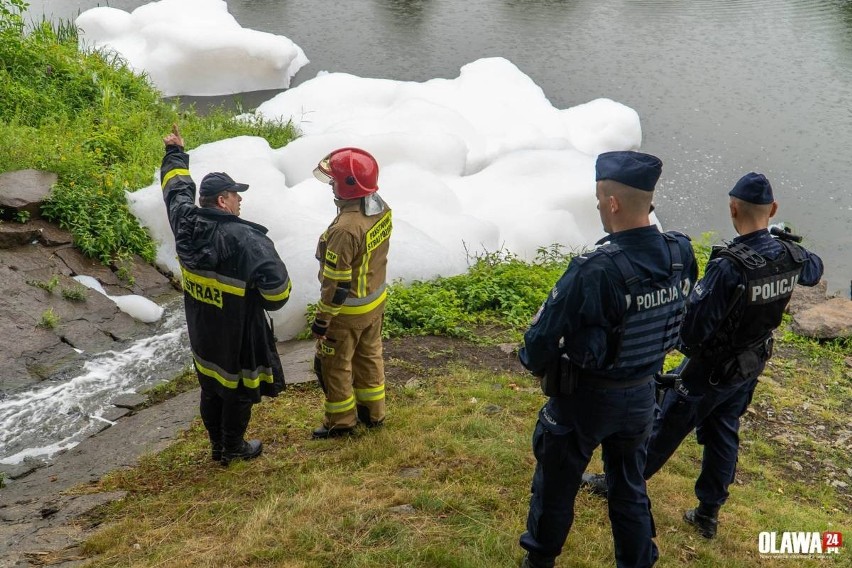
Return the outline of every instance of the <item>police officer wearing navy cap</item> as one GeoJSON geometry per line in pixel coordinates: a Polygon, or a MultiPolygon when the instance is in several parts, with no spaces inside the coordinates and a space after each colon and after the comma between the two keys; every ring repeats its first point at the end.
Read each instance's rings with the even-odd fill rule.
{"type": "MultiPolygon", "coordinates": [[[[678,387],[667,391],[649,445],[644,477],[648,479],[661,468],[686,436],[695,428],[698,442],[704,447],[701,471],[694,487],[699,506],[684,513],[684,520],[695,527],[704,538],[712,538],[717,534],[719,509],[726,502],[735,473],[738,454],[740,418],[750,404],[758,379],[772,353],[772,333],[779,325],[795,285],[814,286],[823,274],[823,264],[819,257],[793,242],[800,238],[781,231],[768,231],[769,220],[778,209],[770,183],[764,175],[752,172],[742,177],[730,191],[729,209],[734,228],[739,236],[725,246],[714,249],[703,276],[687,300],[687,313],[680,332],[680,350],[690,357],[679,370],[681,382],[678,387]]],[[[600,476],[585,476],[593,491],[606,495],[600,476]]]]}
{"type": "Polygon", "coordinates": [[[645,465],[647,439],[651,432],[655,403],[653,375],[661,370],[666,353],[675,346],[686,297],[698,274],[689,238],[679,233],[662,233],[649,219],[653,193],[662,165],[657,157],[637,152],[621,151],[601,154],[596,161],[596,195],[603,228],[609,234],[594,251],[573,258],[525,334],[519,357],[524,366],[542,379],[542,387],[549,399],[540,412],[532,440],[536,461],[526,532],[520,536],[520,546],[527,551],[522,566],[532,568],[553,567],[563,547],[574,518],[574,503],[582,475],[596,448],[601,445],[610,488],[609,513],[615,545],[617,567],[651,567],[658,557],[651,514],[642,473],[645,465]]]}

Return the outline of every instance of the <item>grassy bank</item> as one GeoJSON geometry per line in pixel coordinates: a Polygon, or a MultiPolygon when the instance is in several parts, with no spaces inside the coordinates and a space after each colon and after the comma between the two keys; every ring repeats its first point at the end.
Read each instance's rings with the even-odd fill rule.
{"type": "MultiPolygon", "coordinates": [[[[384,430],[361,431],[349,440],[309,441],[310,429],[317,423],[322,398],[314,385],[290,389],[284,396],[258,406],[249,433],[267,442],[263,458],[225,469],[211,462],[203,428],[197,421],[181,441],[162,454],[146,458],[137,469],[114,473],[96,489],[126,489],[129,497],[102,510],[96,520],[103,528],[86,544],[85,554],[93,556],[91,566],[116,566],[471,567],[515,566],[521,554],[515,543],[525,520],[530,479],[534,464],[529,442],[537,411],[544,399],[529,376],[508,372],[495,373],[471,367],[463,353],[455,353],[444,345],[420,351],[422,361],[393,357],[389,362],[389,420],[384,430]],[[456,359],[437,372],[426,363],[456,359]]],[[[759,558],[757,540],[760,531],[850,531],[850,494],[830,485],[824,462],[831,459],[840,473],[852,465],[847,453],[817,438],[790,445],[778,436],[799,437],[820,426],[835,434],[849,417],[831,409],[852,402],[846,368],[822,347],[784,343],[783,357],[776,360],[769,383],[761,386],[744,428],[740,472],[729,503],[722,512],[720,536],[711,543],[700,538],[680,520],[681,511],[695,504],[692,489],[701,452],[691,437],[665,468],[649,482],[662,556],[659,566],[777,566],[780,561],[759,558]],[[793,469],[792,463],[823,465],[803,473],[793,469]],[[786,425],[776,421],[787,409],[792,412],[786,425]],[[818,351],[820,367],[807,364],[818,351]],[[827,398],[823,386],[834,392],[827,398]]],[[[612,548],[605,503],[583,492],[577,500],[577,519],[560,566],[612,566],[612,548]]],[[[785,565],[808,566],[849,565],[848,547],[838,560],[787,560],[785,565]]],[[[400,340],[416,346],[419,338],[400,340]]]]}
{"type": "MultiPolygon", "coordinates": [[[[136,469],[116,472],[88,491],[125,490],[129,497],[102,509],[90,520],[100,528],[82,549],[93,566],[264,566],[346,568],[383,566],[485,568],[517,565],[522,553],[515,543],[524,526],[534,461],[529,443],[538,410],[544,400],[535,381],[521,370],[512,351],[494,341],[515,341],[569,257],[544,252],[537,263],[524,263],[507,255],[489,255],[474,262],[470,274],[395,288],[388,309],[389,328],[396,337],[386,343],[389,418],[383,430],[360,430],[351,439],[310,441],[310,431],[321,419],[322,394],[314,384],[292,388],[280,397],[257,406],[248,435],[264,440],[266,449],[261,459],[224,468],[211,462],[205,432],[198,420],[179,442],[161,454],[146,457],[136,469]],[[514,316],[508,299],[525,304],[513,326],[514,316]],[[440,331],[445,337],[423,336],[440,331]]],[[[784,329],[778,332],[778,351],[743,422],[741,463],[729,504],[722,511],[720,536],[708,543],[681,522],[682,511],[694,505],[693,486],[700,461],[700,448],[691,437],[649,485],[664,567],[841,566],[849,564],[848,546],[837,559],[761,559],[757,544],[760,531],[852,531],[849,407],[852,401],[848,342],[821,343],[798,338],[784,329]]],[[[581,491],[575,525],[558,566],[612,566],[613,552],[605,502],[581,491]]],[[[596,455],[591,468],[602,467],[596,455]]]]}
{"type": "Polygon", "coordinates": [[[134,74],[116,55],[104,52],[82,53],[77,49],[77,30],[69,23],[52,24],[45,22],[27,30],[20,16],[26,4],[18,0],[0,0],[0,171],[33,168],[55,172],[60,176],[44,214],[72,232],[76,244],[83,252],[106,263],[118,264],[135,253],[150,261],[155,253],[152,241],[127,208],[125,193],[152,184],[163,152],[162,138],[175,120],[180,123],[182,133],[191,146],[241,135],[264,136],[273,147],[281,147],[297,135],[291,125],[259,122],[254,124],[238,123],[222,108],[200,117],[193,109],[180,110],[177,105],[161,102],[160,95],[145,78],[134,74]]]}

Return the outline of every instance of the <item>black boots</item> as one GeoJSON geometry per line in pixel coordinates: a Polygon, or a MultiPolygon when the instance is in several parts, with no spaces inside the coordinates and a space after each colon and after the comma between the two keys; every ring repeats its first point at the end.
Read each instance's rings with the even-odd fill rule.
{"type": "Polygon", "coordinates": [[[248,460],[256,458],[262,454],[262,443],[258,440],[250,440],[248,441],[242,441],[242,444],[232,449],[224,449],[221,454],[220,464],[227,466],[234,460],[248,460]]]}
{"type": "Polygon", "coordinates": [[[521,564],[521,568],[554,568],[556,559],[543,557],[533,552],[527,552],[525,555],[521,564]]]}
{"type": "Polygon", "coordinates": [[[384,423],[384,420],[377,421],[373,421],[370,416],[370,409],[363,405],[356,405],[356,409],[357,417],[358,421],[364,424],[368,428],[382,427],[384,423]]]}
{"type": "Polygon", "coordinates": [[[216,462],[220,462],[222,457],[222,447],[221,443],[211,442],[211,446],[212,448],[211,453],[211,457],[212,461],[216,462]]]}
{"type": "MultiPolygon", "coordinates": [[[[354,432],[355,427],[346,427],[321,425],[321,426],[313,430],[312,435],[312,439],[325,439],[350,435],[354,432]]],[[[368,407],[358,404],[356,408],[357,421],[368,428],[377,428],[383,426],[385,420],[373,421],[370,417],[370,411],[368,407]]]]}
{"type": "Polygon", "coordinates": [[[580,486],[589,490],[589,492],[600,497],[606,498],[608,491],[605,474],[599,474],[583,473],[580,486]]]}
{"type": "Polygon", "coordinates": [[[715,506],[707,506],[703,504],[699,504],[697,508],[686,511],[683,517],[686,522],[696,528],[701,536],[707,539],[711,539],[715,537],[718,527],[718,515],[719,507],[715,506]]]}
{"type": "Polygon", "coordinates": [[[250,420],[253,403],[249,400],[234,398],[223,398],[212,392],[207,392],[202,389],[200,403],[200,413],[211,442],[211,459],[226,465],[236,459],[252,459],[260,455],[262,451],[262,443],[257,440],[245,441],[244,436],[250,420]]]}
{"type": "Polygon", "coordinates": [[[322,424],[321,426],[313,430],[312,437],[314,439],[325,439],[349,435],[353,432],[353,428],[337,427],[333,426],[329,428],[322,424]]]}

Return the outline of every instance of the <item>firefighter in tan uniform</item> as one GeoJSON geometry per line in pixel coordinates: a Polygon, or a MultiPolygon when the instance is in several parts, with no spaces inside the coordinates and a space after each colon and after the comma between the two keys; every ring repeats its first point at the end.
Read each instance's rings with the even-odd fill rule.
{"type": "Polygon", "coordinates": [[[350,434],[359,421],[369,427],[381,426],[385,417],[385,392],[381,332],[386,296],[386,269],[392,223],[390,207],[377,195],[378,163],[368,152],[355,148],[341,148],[322,159],[314,172],[317,179],[331,185],[339,213],[319,239],[316,256],[320,264],[321,295],[312,329],[317,345],[315,370],[326,397],[324,423],[312,432],[314,438],[326,438],[350,434]]]}

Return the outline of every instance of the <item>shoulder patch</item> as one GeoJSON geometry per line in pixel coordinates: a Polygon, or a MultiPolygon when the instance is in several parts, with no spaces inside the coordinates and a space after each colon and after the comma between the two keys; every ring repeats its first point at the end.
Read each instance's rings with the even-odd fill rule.
{"type": "Polygon", "coordinates": [[[594,259],[603,257],[607,255],[607,251],[613,249],[608,247],[613,247],[617,250],[617,245],[611,245],[608,244],[599,246],[594,249],[585,252],[572,258],[572,262],[576,262],[579,264],[583,264],[594,259]]]}
{"type": "Polygon", "coordinates": [[[327,249],[325,255],[325,260],[328,265],[332,267],[336,267],[338,259],[338,255],[330,249],[327,249]]]}

